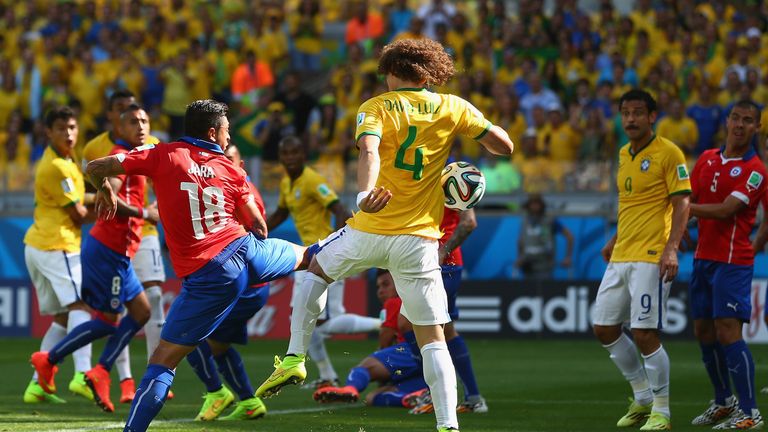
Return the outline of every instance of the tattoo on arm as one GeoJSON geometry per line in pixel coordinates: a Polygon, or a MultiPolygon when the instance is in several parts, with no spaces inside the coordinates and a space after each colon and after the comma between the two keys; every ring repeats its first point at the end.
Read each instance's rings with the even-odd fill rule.
{"type": "Polygon", "coordinates": [[[101,158],[90,162],[86,169],[86,173],[90,181],[97,189],[101,190],[104,178],[124,173],[124,170],[121,164],[114,155],[109,157],[101,158]]]}

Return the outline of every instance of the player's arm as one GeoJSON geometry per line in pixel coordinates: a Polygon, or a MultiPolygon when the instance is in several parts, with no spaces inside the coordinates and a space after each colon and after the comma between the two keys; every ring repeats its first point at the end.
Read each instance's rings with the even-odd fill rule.
{"type": "Polygon", "coordinates": [[[89,180],[97,189],[95,204],[96,210],[100,217],[107,219],[111,219],[115,214],[117,210],[117,195],[108,180],[108,177],[120,175],[126,173],[117,155],[112,155],[89,162],[86,168],[86,175],[89,180]]]}
{"type": "Polygon", "coordinates": [[[346,221],[352,216],[350,212],[340,201],[336,200],[329,207],[329,209],[333,214],[335,218],[335,224],[337,230],[342,228],[346,225],[346,221]]]}
{"type": "Polygon", "coordinates": [[[565,226],[559,223],[559,232],[565,237],[566,241],[566,251],[565,256],[560,266],[566,267],[570,267],[572,260],[573,253],[574,237],[570,230],[565,226]]]}
{"type": "MultiPolygon", "coordinates": [[[[153,204],[146,208],[139,206],[131,206],[121,198],[118,195],[116,203],[116,214],[120,216],[142,218],[156,225],[159,221],[159,214],[156,205],[153,204]]],[[[108,177],[107,180],[110,184],[112,190],[118,191],[122,188],[123,181],[120,177],[108,177]]]]}
{"type": "Polygon", "coordinates": [[[477,226],[476,216],[473,209],[464,210],[459,212],[459,222],[451,237],[443,244],[439,251],[439,263],[442,264],[447,256],[455,249],[461,245],[477,226]]]}
{"type": "Polygon", "coordinates": [[[382,187],[376,187],[380,169],[380,158],[378,152],[380,141],[380,137],[373,135],[365,134],[358,139],[357,144],[359,151],[359,155],[357,171],[357,178],[358,192],[357,202],[361,211],[369,213],[375,213],[383,209],[392,197],[392,192],[382,187]]]}
{"type": "Polygon", "coordinates": [[[763,219],[760,224],[754,239],[752,243],[752,247],[756,254],[764,250],[766,242],[768,242],[768,215],[764,214],[763,219]]]}
{"type": "Polygon", "coordinates": [[[514,149],[514,145],[506,131],[502,128],[493,124],[490,128],[478,141],[482,145],[492,154],[506,156],[511,155],[514,149]]]}
{"type": "Polygon", "coordinates": [[[692,217],[712,219],[729,219],[746,208],[746,204],[734,195],[729,195],[723,202],[715,204],[690,204],[690,213],[692,217]]]}
{"type": "Polygon", "coordinates": [[[686,229],[689,216],[690,202],[689,193],[670,195],[670,200],[673,208],[672,217],[672,225],[670,235],[661,257],[659,271],[661,276],[665,282],[670,282],[676,277],[679,268],[677,254],[681,240],[686,229]]]}
{"type": "Polygon", "coordinates": [[[601,250],[601,254],[605,261],[605,262],[609,262],[615,245],[617,240],[617,233],[615,233],[604,246],[601,250]]]}
{"type": "Polygon", "coordinates": [[[90,222],[89,213],[86,207],[83,203],[79,202],[74,202],[67,205],[63,207],[75,225],[80,226],[90,222]]]}
{"type": "Polygon", "coordinates": [[[379,347],[380,349],[388,347],[394,345],[396,341],[397,335],[396,330],[390,327],[381,327],[379,334],[379,347]]]}
{"type": "Polygon", "coordinates": [[[268,232],[267,223],[262,216],[257,206],[253,200],[249,200],[243,206],[237,206],[236,211],[237,212],[236,216],[239,221],[259,239],[263,239],[267,238],[268,232]]]}
{"type": "Polygon", "coordinates": [[[268,230],[272,230],[279,226],[288,218],[290,214],[288,209],[283,207],[278,207],[274,212],[268,216],[266,223],[268,230]]]}

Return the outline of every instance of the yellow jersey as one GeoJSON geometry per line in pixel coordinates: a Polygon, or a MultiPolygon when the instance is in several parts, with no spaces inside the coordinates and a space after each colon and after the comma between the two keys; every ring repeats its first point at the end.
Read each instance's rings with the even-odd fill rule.
{"type": "Polygon", "coordinates": [[[371,98],[360,106],[357,117],[356,142],[362,135],[375,135],[381,138],[379,147],[380,169],[377,185],[391,190],[393,195],[388,205],[377,213],[358,212],[347,222],[350,227],[365,232],[388,235],[410,234],[439,240],[441,233],[439,228],[444,212],[444,193],[440,183],[441,173],[445,165],[455,136],[464,136],[479,140],[490,129],[491,123],[471,104],[458,96],[431,92],[425,89],[399,89],[371,98]]]}
{"type": "Polygon", "coordinates": [[[330,206],[338,201],[338,197],[334,191],[328,187],[326,179],[309,167],[305,167],[300,176],[293,182],[287,175],[281,178],[278,207],[288,210],[294,220],[295,226],[304,245],[309,245],[327,237],[332,231],[330,206]]]}
{"type": "Polygon", "coordinates": [[[33,225],[28,229],[24,239],[24,243],[40,250],[50,251],[61,250],[71,253],[79,252],[81,247],[81,228],[72,221],[65,207],[81,202],[84,198],[85,190],[83,177],[76,163],[70,158],[65,158],[58,155],[50,145],[44,152],[40,160],[36,171],[34,189],[35,204],[33,225]]]}
{"type": "Polygon", "coordinates": [[[618,224],[617,239],[611,258],[611,262],[645,262],[658,263],[671,231],[672,211],[670,196],[678,194],[688,194],[692,191],[685,157],[679,147],[669,140],[658,136],[653,136],[649,143],[633,155],[630,144],[620,148],[617,181],[619,193],[618,224]]]}
{"type": "Polygon", "coordinates": [[[656,129],[657,135],[668,137],[673,142],[682,148],[688,153],[693,153],[698,143],[699,136],[698,131],[698,127],[692,118],[685,116],[678,120],[670,116],[666,116],[658,122],[656,129]]]}

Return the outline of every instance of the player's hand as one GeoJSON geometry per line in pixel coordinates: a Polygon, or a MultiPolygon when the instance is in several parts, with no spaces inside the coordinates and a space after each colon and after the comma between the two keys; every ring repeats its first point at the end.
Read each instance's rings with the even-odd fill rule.
{"type": "Polygon", "coordinates": [[[679,249],[680,247],[680,251],[687,251],[693,244],[692,238],[691,238],[689,230],[687,228],[683,231],[683,235],[680,244],[679,249]]]}
{"type": "Polygon", "coordinates": [[[615,244],[615,240],[611,239],[601,250],[601,254],[605,262],[610,262],[610,260],[615,244]]]}
{"type": "Polygon", "coordinates": [[[147,211],[147,216],[145,220],[155,225],[160,222],[158,207],[157,209],[157,204],[156,202],[149,205],[149,206],[145,208],[147,211]]]}
{"type": "Polygon", "coordinates": [[[677,251],[673,248],[665,247],[661,258],[659,270],[659,275],[663,280],[665,282],[670,282],[674,280],[678,273],[679,267],[678,262],[677,251]]]}
{"type": "Polygon", "coordinates": [[[381,211],[388,203],[392,197],[392,192],[382,187],[375,187],[367,196],[360,201],[359,206],[360,210],[367,213],[375,213],[381,211]]]}
{"type": "Polygon", "coordinates": [[[448,254],[447,250],[443,247],[440,247],[438,251],[439,264],[442,265],[444,264],[446,257],[447,259],[448,254]]]}
{"type": "Polygon", "coordinates": [[[96,211],[98,216],[103,219],[108,220],[114,218],[117,210],[117,197],[107,179],[105,178],[101,186],[98,190],[94,202],[96,211]]]}

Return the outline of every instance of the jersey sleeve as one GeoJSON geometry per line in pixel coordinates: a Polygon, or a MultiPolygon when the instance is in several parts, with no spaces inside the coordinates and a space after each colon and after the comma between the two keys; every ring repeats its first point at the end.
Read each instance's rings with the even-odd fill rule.
{"type": "Polygon", "coordinates": [[[356,124],[355,141],[359,140],[363,135],[373,135],[381,138],[383,127],[383,111],[377,99],[370,99],[361,105],[358,111],[356,119],[356,124]]]}
{"type": "Polygon", "coordinates": [[[338,197],[334,191],[328,186],[324,178],[319,175],[313,176],[311,187],[312,188],[311,192],[312,196],[326,208],[338,201],[338,197]]]}
{"type": "Polygon", "coordinates": [[[763,202],[765,205],[765,181],[764,183],[765,172],[757,169],[757,167],[750,167],[748,175],[744,181],[739,182],[731,193],[731,195],[743,202],[745,205],[749,205],[754,202],[763,202]]]}
{"type": "Polygon", "coordinates": [[[488,131],[492,125],[477,108],[467,101],[459,97],[454,96],[458,106],[453,111],[453,115],[458,117],[456,121],[458,134],[477,140],[481,139],[488,131]]]}
{"type": "Polygon", "coordinates": [[[666,159],[665,174],[665,179],[668,195],[687,194],[691,194],[691,184],[690,177],[683,152],[676,146],[670,148],[669,153],[666,159]]]}
{"type": "Polygon", "coordinates": [[[117,156],[127,174],[145,175],[151,177],[156,173],[156,171],[162,147],[157,147],[153,145],[145,145],[135,148],[127,153],[117,156]]]}
{"type": "Polygon", "coordinates": [[[49,169],[46,169],[41,180],[43,187],[56,205],[63,207],[75,204],[80,201],[81,197],[76,188],[74,174],[64,166],[54,162],[49,169]]]}
{"type": "Polygon", "coordinates": [[[278,204],[278,208],[286,209],[288,208],[286,194],[285,188],[281,185],[279,191],[278,204]]]}
{"type": "Polygon", "coordinates": [[[384,320],[381,327],[391,328],[397,331],[398,327],[398,318],[400,307],[400,303],[397,298],[393,298],[387,300],[384,304],[384,320]]]}
{"type": "Polygon", "coordinates": [[[694,203],[697,198],[699,193],[699,178],[702,166],[705,161],[705,157],[699,157],[691,173],[691,180],[690,178],[691,183],[692,199],[694,203]]]}

